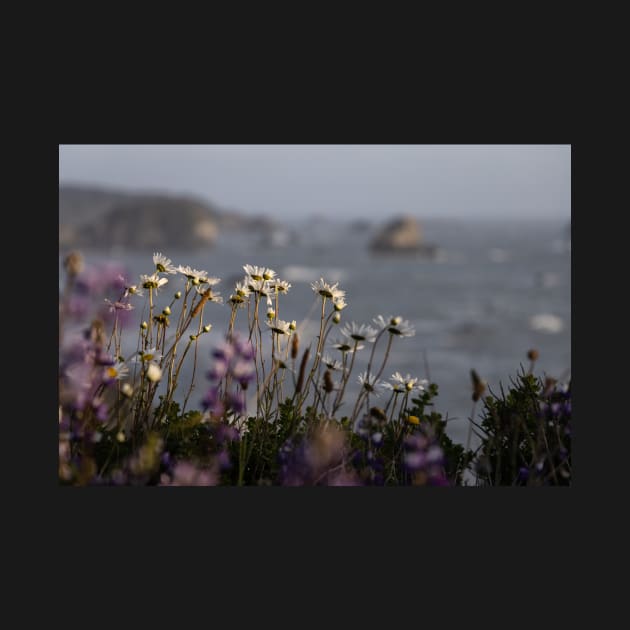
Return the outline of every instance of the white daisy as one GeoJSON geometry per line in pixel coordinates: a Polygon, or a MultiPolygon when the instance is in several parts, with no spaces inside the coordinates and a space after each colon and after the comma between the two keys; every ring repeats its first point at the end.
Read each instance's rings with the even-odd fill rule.
{"type": "Polygon", "coordinates": [[[373,319],[373,320],[381,330],[387,329],[390,334],[405,337],[410,337],[415,335],[415,329],[413,328],[408,320],[403,320],[400,316],[384,318],[381,314],[378,317],[373,319]]]}
{"type": "Polygon", "coordinates": [[[337,289],[338,283],[332,284],[326,283],[323,278],[311,284],[313,291],[324,297],[334,300],[340,299],[344,297],[346,292],[342,290],[337,289]]]}
{"type": "Polygon", "coordinates": [[[137,285],[128,285],[130,286],[125,286],[125,291],[123,297],[125,298],[129,296],[130,295],[136,295],[142,297],[143,295],[143,290],[137,285]]]}
{"type": "Polygon", "coordinates": [[[104,371],[104,376],[105,380],[119,380],[127,376],[129,372],[129,368],[122,362],[117,362],[113,365],[107,366],[104,371]]]}
{"type": "Polygon", "coordinates": [[[356,341],[366,341],[371,343],[375,341],[378,331],[368,325],[364,324],[359,325],[354,322],[346,323],[342,329],[340,330],[341,334],[356,341]]]}
{"type": "Polygon", "coordinates": [[[241,282],[237,282],[235,287],[236,295],[237,295],[243,298],[247,297],[250,293],[250,290],[248,286],[248,279],[246,278],[241,282]]]}
{"type": "Polygon", "coordinates": [[[346,308],[347,304],[344,298],[338,298],[334,300],[333,301],[335,311],[340,311],[346,308]]]}
{"type": "Polygon", "coordinates": [[[134,358],[134,362],[146,363],[147,362],[159,360],[162,358],[162,354],[158,354],[156,347],[154,347],[144,351],[140,351],[134,358]]]}
{"type": "MultiPolygon", "coordinates": [[[[180,265],[177,269],[178,272],[186,276],[195,285],[209,283],[208,273],[205,271],[194,269],[189,266],[184,266],[180,265]]],[[[211,280],[216,280],[215,284],[220,280],[214,278],[211,280]]]]}
{"type": "Polygon", "coordinates": [[[160,278],[158,274],[155,273],[151,275],[141,274],[140,277],[142,283],[142,287],[146,289],[153,289],[158,290],[168,282],[168,278],[160,278]]]}
{"type": "Polygon", "coordinates": [[[266,324],[274,333],[279,334],[291,335],[291,323],[279,319],[274,323],[267,321],[266,324]]]}
{"type": "Polygon", "coordinates": [[[426,386],[428,385],[428,381],[425,379],[414,378],[409,374],[403,377],[400,372],[395,372],[391,377],[393,384],[386,383],[386,386],[394,391],[403,392],[410,392],[414,390],[420,391],[424,391],[426,386]]]}
{"type": "Polygon", "coordinates": [[[271,280],[276,276],[276,272],[273,270],[268,268],[255,266],[247,264],[243,266],[243,268],[250,278],[254,280],[271,280]]]}
{"type": "MultiPolygon", "coordinates": [[[[340,340],[336,340],[332,345],[332,347],[339,350],[343,353],[347,353],[349,354],[353,353],[355,349],[354,344],[349,344],[348,342],[340,340]]],[[[363,349],[365,345],[358,344],[356,348],[357,351],[363,349]]]]}
{"type": "Polygon", "coordinates": [[[199,295],[204,296],[209,291],[209,296],[207,299],[207,301],[223,304],[223,299],[220,294],[220,292],[215,292],[211,289],[205,286],[195,286],[195,290],[199,295]]]}
{"type": "Polygon", "coordinates": [[[157,272],[172,274],[177,274],[177,269],[173,265],[171,260],[159,252],[153,253],[153,263],[155,264],[157,272]]]}
{"type": "Polygon", "coordinates": [[[268,281],[262,280],[248,280],[248,287],[250,291],[258,294],[263,297],[266,297],[266,302],[268,306],[273,304],[271,297],[271,293],[268,281]]]}
{"type": "Polygon", "coordinates": [[[371,394],[378,397],[383,388],[385,387],[385,383],[379,379],[377,380],[375,376],[369,374],[365,371],[358,376],[358,380],[362,387],[371,394]]]}
{"type": "Polygon", "coordinates": [[[272,292],[287,293],[292,286],[289,282],[278,279],[276,279],[269,282],[269,287],[272,292]]]}
{"type": "Polygon", "coordinates": [[[245,305],[245,298],[243,297],[239,294],[231,294],[228,300],[229,304],[235,305],[240,308],[243,308],[245,305]]]}
{"type": "Polygon", "coordinates": [[[332,358],[327,354],[323,354],[322,361],[329,369],[337,371],[338,370],[342,370],[343,366],[341,362],[332,358]]]}

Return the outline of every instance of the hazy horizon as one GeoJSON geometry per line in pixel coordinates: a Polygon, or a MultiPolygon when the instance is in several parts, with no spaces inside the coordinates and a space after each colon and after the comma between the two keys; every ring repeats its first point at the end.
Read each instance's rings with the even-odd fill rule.
{"type": "Polygon", "coordinates": [[[318,217],[379,220],[395,214],[410,214],[426,218],[546,218],[569,220],[571,216],[571,145],[59,145],[59,184],[122,189],[131,192],[157,192],[198,197],[228,210],[235,210],[248,214],[264,214],[278,219],[318,217]]]}

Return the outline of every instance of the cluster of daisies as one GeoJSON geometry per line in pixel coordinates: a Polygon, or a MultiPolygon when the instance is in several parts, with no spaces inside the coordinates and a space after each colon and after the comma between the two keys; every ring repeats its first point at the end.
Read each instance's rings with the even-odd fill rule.
{"type": "MultiPolygon", "coordinates": [[[[220,278],[212,277],[205,271],[195,269],[189,266],[180,265],[175,267],[170,259],[158,252],[153,254],[153,262],[156,268],[152,274],[140,274],[140,280],[141,282],[140,287],[134,285],[127,288],[128,293],[142,295],[142,289],[151,289],[157,292],[169,282],[168,278],[159,275],[161,274],[175,275],[179,273],[184,276],[190,284],[201,295],[205,295],[209,287],[214,286],[220,282],[220,278]]],[[[209,300],[218,303],[224,303],[220,293],[210,292],[209,300]]]]}

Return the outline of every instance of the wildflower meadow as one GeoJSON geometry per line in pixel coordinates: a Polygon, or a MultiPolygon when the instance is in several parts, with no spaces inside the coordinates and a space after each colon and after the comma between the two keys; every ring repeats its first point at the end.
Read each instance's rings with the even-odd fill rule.
{"type": "Polygon", "coordinates": [[[311,340],[304,337],[304,314],[287,312],[282,300],[293,286],[267,267],[244,264],[242,279],[228,289],[218,290],[222,279],[155,253],[147,262],[147,273],[131,279],[117,263],[87,268],[79,251],[64,256],[59,298],[59,483],[64,485],[259,486],[522,486],[571,485],[571,384],[535,375],[538,350],[525,351],[529,364],[516,369],[510,385],[488,383],[472,368],[470,384],[471,410],[466,444],[455,443],[447,434],[447,420],[432,409],[440,387],[416,374],[402,373],[389,363],[392,348],[415,334],[414,326],[400,314],[370,314],[364,322],[346,321],[343,313],[351,299],[341,287],[322,278],[311,284],[317,333],[311,340]],[[229,308],[229,323],[224,331],[213,328],[213,311],[229,308]],[[367,368],[359,373],[354,362],[360,352],[367,358],[367,368]],[[211,351],[200,350],[200,339],[211,339],[211,351]]]}

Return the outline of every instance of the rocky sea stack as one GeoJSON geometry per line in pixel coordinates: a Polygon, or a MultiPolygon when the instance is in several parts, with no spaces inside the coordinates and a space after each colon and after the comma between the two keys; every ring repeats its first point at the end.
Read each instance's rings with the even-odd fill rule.
{"type": "Polygon", "coordinates": [[[113,190],[65,185],[59,188],[59,242],[61,248],[88,248],[107,249],[114,247],[150,250],[163,248],[198,249],[212,246],[222,231],[254,230],[262,231],[274,228],[274,222],[264,217],[245,216],[237,212],[224,210],[207,201],[192,197],[157,193],[132,193],[113,190]]]}
{"type": "Polygon", "coordinates": [[[375,253],[412,254],[426,256],[433,256],[436,249],[434,245],[424,244],[422,229],[416,218],[406,215],[395,218],[386,224],[376,235],[371,241],[369,246],[371,251],[375,253]]]}

